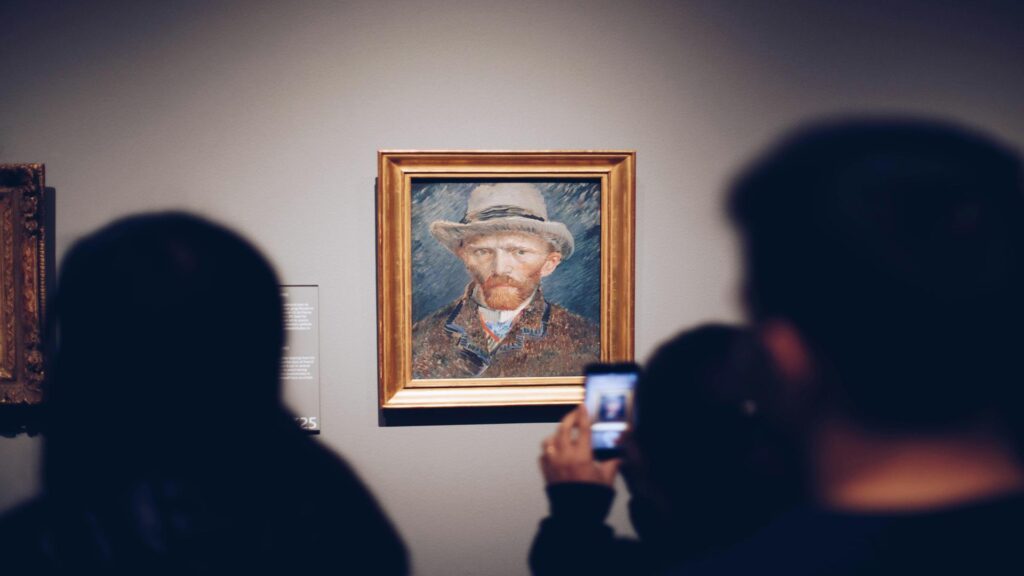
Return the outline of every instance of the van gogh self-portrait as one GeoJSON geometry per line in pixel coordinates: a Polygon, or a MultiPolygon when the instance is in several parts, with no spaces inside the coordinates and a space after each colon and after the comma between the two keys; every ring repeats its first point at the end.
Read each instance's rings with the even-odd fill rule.
{"type": "Polygon", "coordinates": [[[414,379],[539,377],[544,376],[578,376],[585,365],[600,358],[600,183],[593,181],[534,182],[530,181],[414,181],[412,188],[412,263],[413,287],[412,370],[414,379]]]}

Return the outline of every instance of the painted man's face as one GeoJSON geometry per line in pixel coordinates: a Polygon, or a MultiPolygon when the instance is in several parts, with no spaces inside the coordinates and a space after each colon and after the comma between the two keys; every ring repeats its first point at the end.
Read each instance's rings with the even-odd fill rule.
{"type": "Polygon", "coordinates": [[[533,294],[541,279],[554,271],[561,261],[561,253],[553,250],[549,243],[537,235],[520,232],[501,232],[477,236],[466,238],[458,252],[472,278],[480,287],[487,307],[496,310],[514,310],[533,294]]]}

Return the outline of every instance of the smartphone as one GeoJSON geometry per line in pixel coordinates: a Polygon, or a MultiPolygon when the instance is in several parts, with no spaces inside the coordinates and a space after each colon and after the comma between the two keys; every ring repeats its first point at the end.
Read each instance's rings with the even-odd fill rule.
{"type": "Polygon", "coordinates": [[[584,402],[591,421],[591,439],[594,457],[599,461],[621,456],[621,442],[623,433],[635,422],[633,399],[639,375],[639,367],[634,363],[600,364],[588,365],[585,370],[585,395],[584,402]]]}

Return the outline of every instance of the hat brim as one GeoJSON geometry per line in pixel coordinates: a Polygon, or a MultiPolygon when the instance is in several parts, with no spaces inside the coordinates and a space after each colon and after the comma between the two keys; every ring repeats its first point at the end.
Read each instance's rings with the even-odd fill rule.
{"type": "Polygon", "coordinates": [[[509,217],[469,223],[462,223],[446,221],[436,221],[431,223],[429,228],[431,235],[452,252],[456,254],[462,242],[467,237],[508,231],[532,233],[543,237],[550,242],[562,255],[563,260],[568,259],[574,251],[574,240],[572,234],[562,222],[549,222],[517,217],[509,217]]]}

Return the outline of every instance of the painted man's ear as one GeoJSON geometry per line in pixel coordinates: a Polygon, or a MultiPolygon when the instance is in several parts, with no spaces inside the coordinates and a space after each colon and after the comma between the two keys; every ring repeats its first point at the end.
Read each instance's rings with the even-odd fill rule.
{"type": "Polygon", "coordinates": [[[814,374],[814,369],[810,351],[801,334],[793,324],[784,320],[767,320],[760,325],[759,332],[763,346],[771,359],[779,375],[788,386],[804,387],[812,381],[814,374]]]}
{"type": "Polygon", "coordinates": [[[562,260],[562,256],[561,252],[553,251],[548,254],[544,263],[541,268],[540,273],[541,277],[545,277],[551,274],[558,266],[562,260]]]}

